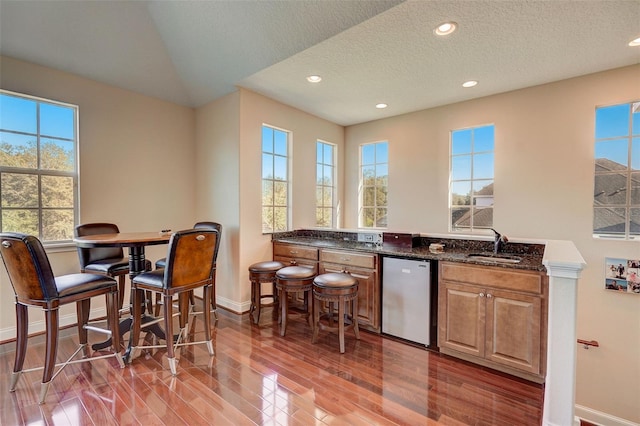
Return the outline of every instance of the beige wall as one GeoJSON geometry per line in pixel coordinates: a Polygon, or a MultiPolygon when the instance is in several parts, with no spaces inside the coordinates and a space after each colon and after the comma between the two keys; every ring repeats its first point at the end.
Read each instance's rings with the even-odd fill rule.
{"type": "Polygon", "coordinates": [[[576,404],[635,422],[640,421],[640,296],[604,291],[604,257],[640,258],[640,242],[596,240],[592,238],[592,224],[594,152],[594,110],[596,106],[627,102],[640,99],[640,66],[634,66],[395,117],[346,128],[345,201],[347,227],[357,227],[358,149],[360,143],[389,140],[389,229],[428,233],[447,233],[449,130],[490,123],[495,123],[495,228],[512,238],[572,240],[588,263],[579,284],[577,333],[579,338],[600,341],[600,348],[588,351],[578,348],[576,404]]]}
{"type": "MultiPolygon", "coordinates": [[[[194,147],[196,111],[59,71],[0,56],[0,88],[78,105],[80,120],[79,130],[81,179],[80,184],[80,222],[107,221],[117,223],[122,231],[153,231],[165,228],[177,229],[189,227],[194,221],[195,195],[194,147]]],[[[15,315],[11,287],[4,268],[0,268],[0,290],[4,296],[0,302],[0,340],[15,338],[15,315]]],[[[71,247],[49,253],[54,273],[59,274],[77,272],[79,267],[76,249],[71,247]]],[[[33,309],[31,332],[43,330],[43,315],[33,309]]],[[[147,257],[154,260],[165,255],[166,246],[158,246],[147,249],[147,257]]],[[[75,309],[65,309],[62,321],[74,321],[75,309]]],[[[91,307],[98,309],[101,305],[95,302],[91,307]]]]}

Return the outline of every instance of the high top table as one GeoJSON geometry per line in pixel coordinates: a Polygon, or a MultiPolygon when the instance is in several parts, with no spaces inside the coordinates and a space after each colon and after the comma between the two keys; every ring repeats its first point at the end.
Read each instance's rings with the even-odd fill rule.
{"type": "MultiPolygon", "coordinates": [[[[73,240],[77,246],[84,248],[117,247],[127,247],[129,252],[129,275],[131,279],[145,271],[145,247],[151,245],[167,244],[171,237],[171,233],[155,232],[127,232],[121,233],[98,234],[76,237],[73,240]]],[[[156,322],[146,328],[160,339],[166,339],[164,331],[156,322]]],[[[132,316],[120,321],[119,331],[121,335],[130,330],[132,322],[132,316]]],[[[111,338],[106,341],[92,345],[93,350],[99,350],[111,346],[111,338]]],[[[142,324],[155,320],[155,318],[149,315],[143,315],[142,324]]],[[[124,358],[127,360],[130,354],[130,350],[128,348],[124,358]]]]}

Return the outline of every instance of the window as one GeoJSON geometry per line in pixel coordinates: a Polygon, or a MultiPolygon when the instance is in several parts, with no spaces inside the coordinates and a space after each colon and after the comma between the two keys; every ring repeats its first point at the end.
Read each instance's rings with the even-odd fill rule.
{"type": "Polygon", "coordinates": [[[262,129],[262,227],[263,233],[281,232],[288,230],[289,204],[288,151],[289,132],[264,125],[262,129]]]}
{"type": "Polygon", "coordinates": [[[316,225],[322,227],[335,227],[335,204],[334,200],[335,192],[335,145],[321,141],[317,141],[316,180],[316,225]]]}
{"type": "Polygon", "coordinates": [[[387,200],[388,178],[388,164],[389,160],[388,151],[388,143],[386,141],[361,145],[360,150],[360,204],[359,226],[365,228],[378,228],[387,226],[387,213],[388,207],[387,200]]]}
{"type": "Polygon", "coordinates": [[[618,105],[596,108],[595,119],[595,169],[593,236],[620,238],[631,240],[640,238],[640,101],[618,105]]]}
{"type": "Polygon", "coordinates": [[[489,228],[493,227],[493,217],[494,195],[493,186],[494,180],[494,125],[483,126],[451,131],[450,184],[449,196],[450,202],[450,225],[451,231],[470,231],[489,228]]]}
{"type": "Polygon", "coordinates": [[[2,231],[20,232],[38,236],[44,243],[70,241],[73,237],[74,226],[77,222],[78,189],[77,134],[78,110],[76,106],[0,90],[0,218],[2,231]]]}

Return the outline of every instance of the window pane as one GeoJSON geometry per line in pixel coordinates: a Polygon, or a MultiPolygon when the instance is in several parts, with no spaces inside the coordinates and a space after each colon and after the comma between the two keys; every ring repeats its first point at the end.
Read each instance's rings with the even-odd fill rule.
{"type": "Polygon", "coordinates": [[[287,206],[287,182],[280,182],[276,181],[274,184],[274,206],[287,206]]]}
{"type": "Polygon", "coordinates": [[[38,175],[6,173],[2,173],[1,177],[2,193],[2,207],[29,207],[38,208],[38,175]]]}
{"type": "Polygon", "coordinates": [[[596,109],[596,139],[624,136],[629,135],[629,124],[630,104],[622,104],[613,106],[600,108],[596,109]]]}
{"type": "Polygon", "coordinates": [[[377,208],[376,211],[376,227],[387,227],[387,209],[385,208],[377,208]]]}
{"type": "Polygon", "coordinates": [[[637,102],[632,104],[632,112],[633,110],[632,117],[632,134],[635,135],[640,135],[640,102],[637,102]]]}
{"type": "Polygon", "coordinates": [[[363,206],[369,207],[375,205],[375,187],[371,186],[368,186],[364,188],[363,199],[363,206]]]}
{"type": "Polygon", "coordinates": [[[274,171],[273,166],[274,156],[272,155],[263,153],[262,156],[262,178],[265,179],[273,179],[274,177],[274,171]]]}
{"type": "Polygon", "coordinates": [[[380,206],[385,207],[388,205],[387,200],[387,187],[385,186],[380,186],[376,188],[376,206],[380,206]]]}
{"type": "Polygon", "coordinates": [[[374,185],[375,183],[375,166],[366,166],[362,168],[363,180],[363,184],[366,185],[374,185]]]}
{"type": "Polygon", "coordinates": [[[630,209],[630,234],[636,236],[640,235],[640,208],[634,208],[630,209]]]}
{"type": "Polygon", "coordinates": [[[625,235],[625,208],[594,208],[594,232],[601,234],[611,234],[616,235],[618,234],[625,235]]]}
{"type": "Polygon", "coordinates": [[[273,207],[262,207],[262,233],[270,233],[274,231],[273,226],[274,220],[273,207]]]}
{"type": "Polygon", "coordinates": [[[42,207],[62,207],[72,209],[74,197],[73,190],[73,179],[70,177],[48,176],[42,176],[41,180],[42,188],[42,207]]]}
{"type": "Polygon", "coordinates": [[[473,222],[473,228],[488,228],[492,226],[493,220],[493,208],[489,207],[490,208],[480,208],[474,209],[473,222]]]}
{"type": "Polygon", "coordinates": [[[53,104],[41,103],[40,108],[40,132],[42,135],[53,136],[61,138],[71,139],[75,139],[74,113],[74,109],[53,104]]]}
{"type": "Polygon", "coordinates": [[[275,183],[271,180],[263,180],[262,185],[262,204],[265,205],[273,205],[274,195],[273,184],[275,183]]]}
{"type": "Polygon", "coordinates": [[[460,156],[452,157],[452,167],[451,176],[452,180],[458,180],[471,179],[471,156],[469,155],[460,156]]]}
{"type": "Polygon", "coordinates": [[[4,94],[0,94],[0,128],[7,130],[17,131],[27,133],[37,133],[37,115],[36,110],[37,102],[27,99],[12,96],[4,94]]]}
{"type": "Polygon", "coordinates": [[[274,130],[275,143],[274,152],[275,154],[285,156],[287,155],[287,133],[282,131],[274,130]]]}
{"type": "Polygon", "coordinates": [[[365,227],[373,227],[375,223],[374,219],[375,217],[374,208],[363,208],[362,211],[362,215],[363,221],[362,226],[365,227]]]}
{"type": "Polygon", "coordinates": [[[320,142],[317,142],[316,147],[316,162],[318,163],[322,163],[324,162],[323,157],[323,146],[324,144],[320,142]]]}
{"type": "Polygon", "coordinates": [[[28,135],[21,135],[4,132],[0,132],[0,166],[27,168],[37,169],[37,157],[36,136],[28,135]]]}
{"type": "Polygon", "coordinates": [[[274,179],[281,180],[287,180],[287,157],[275,156],[274,159],[274,179]]]}
{"type": "Polygon", "coordinates": [[[74,147],[74,143],[70,141],[64,141],[42,138],[41,139],[41,169],[48,170],[68,171],[72,172],[75,168],[74,160],[75,156],[73,152],[74,147]]]}
{"type": "Polygon", "coordinates": [[[375,163],[375,145],[372,144],[362,145],[362,165],[370,165],[375,163]]]}
{"type": "Polygon", "coordinates": [[[287,230],[287,207],[274,207],[274,226],[273,228],[274,232],[281,232],[287,230]]]}
{"type": "Polygon", "coordinates": [[[43,224],[42,235],[43,241],[49,241],[72,240],[74,227],[73,216],[73,209],[52,209],[54,210],[44,209],[42,215],[43,224]]]}
{"type": "Polygon", "coordinates": [[[318,206],[320,207],[324,205],[323,200],[323,193],[324,195],[323,187],[321,186],[317,186],[316,189],[316,206],[318,206]]]}
{"type": "Polygon", "coordinates": [[[474,206],[479,208],[488,207],[493,207],[494,203],[494,198],[490,196],[479,196],[473,198],[473,204],[474,206]]]}
{"type": "Polygon", "coordinates": [[[595,185],[594,200],[596,205],[610,205],[614,204],[619,205],[624,205],[626,202],[627,176],[624,174],[606,174],[602,175],[595,175],[595,185]]]}
{"type": "Polygon", "coordinates": [[[463,130],[457,130],[452,132],[452,155],[464,154],[471,153],[472,129],[465,129],[463,130]]]}
{"type": "Polygon", "coordinates": [[[376,163],[387,163],[388,161],[388,144],[386,143],[377,143],[375,144],[376,152],[376,163]]]}
{"type": "Polygon", "coordinates": [[[274,138],[273,134],[274,130],[267,126],[262,126],[262,152],[274,153],[274,147],[273,142],[274,138]]]}
{"type": "Polygon", "coordinates": [[[39,232],[38,211],[35,209],[11,209],[11,210],[2,210],[2,232],[19,232],[31,235],[38,236],[39,232]]]}
{"type": "Polygon", "coordinates": [[[601,171],[617,170],[626,169],[628,164],[628,143],[626,139],[617,139],[598,142],[595,145],[595,168],[596,172],[601,171]]]}
{"type": "Polygon", "coordinates": [[[493,180],[474,180],[473,183],[473,189],[474,195],[479,196],[484,196],[493,195],[493,180]]]}
{"type": "Polygon", "coordinates": [[[460,181],[458,182],[453,182],[451,185],[451,202],[452,206],[471,205],[471,181],[460,181]]]}
{"type": "Polygon", "coordinates": [[[452,229],[469,228],[471,224],[470,217],[471,208],[451,208],[451,225],[452,229]]]}
{"type": "Polygon", "coordinates": [[[323,181],[324,185],[333,186],[333,167],[331,166],[324,166],[323,171],[323,181]]]}
{"type": "Polygon", "coordinates": [[[633,170],[640,170],[640,138],[634,138],[632,142],[631,166],[632,171],[633,170]]]}
{"type": "Polygon", "coordinates": [[[333,146],[328,144],[323,144],[324,150],[323,162],[329,165],[333,165],[333,146]]]}
{"type": "Polygon", "coordinates": [[[316,184],[319,185],[323,184],[324,180],[323,173],[323,167],[321,164],[317,164],[316,167],[316,184]]]}
{"type": "Polygon", "coordinates": [[[480,127],[474,129],[474,152],[490,151],[494,151],[494,125],[480,127]]]}
{"type": "Polygon", "coordinates": [[[488,154],[477,154],[473,156],[473,179],[480,179],[493,178],[494,166],[494,160],[493,153],[488,154]]]}
{"type": "Polygon", "coordinates": [[[640,172],[635,172],[631,174],[631,188],[630,203],[633,205],[640,205],[640,172]]]}

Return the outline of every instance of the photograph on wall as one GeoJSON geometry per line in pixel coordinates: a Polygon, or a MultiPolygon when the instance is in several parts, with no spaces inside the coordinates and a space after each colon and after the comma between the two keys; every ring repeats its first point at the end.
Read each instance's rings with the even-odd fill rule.
{"type": "Polygon", "coordinates": [[[640,259],[605,258],[605,289],[609,290],[613,290],[621,292],[640,294],[640,259]]]}

